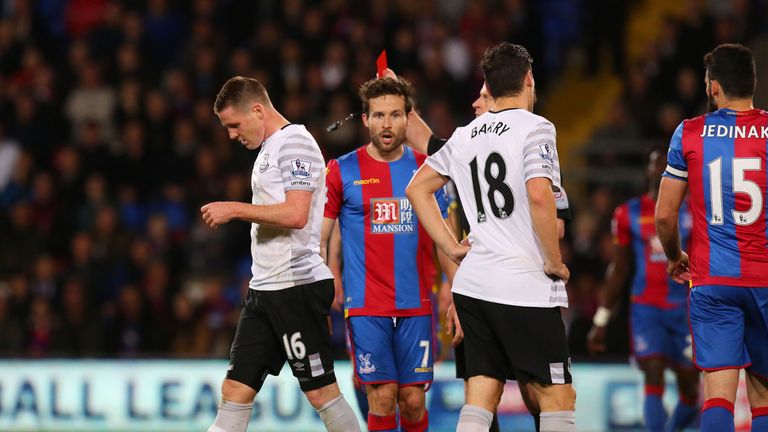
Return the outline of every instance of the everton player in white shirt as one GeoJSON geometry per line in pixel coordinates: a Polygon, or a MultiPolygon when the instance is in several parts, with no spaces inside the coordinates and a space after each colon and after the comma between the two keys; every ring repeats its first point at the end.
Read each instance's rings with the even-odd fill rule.
{"type": "Polygon", "coordinates": [[[201,207],[203,220],[213,228],[235,219],[251,223],[252,277],[232,346],[228,371],[222,386],[222,400],[214,423],[208,432],[244,432],[250,419],[254,400],[268,374],[277,375],[286,360],[311,405],[317,410],[328,431],[340,432],[359,431],[360,427],[353,410],[341,394],[335,378],[329,340],[328,314],[334,297],[333,275],[320,258],[320,237],[325,199],[325,164],[318,145],[303,125],[290,124],[273,106],[263,85],[254,78],[235,77],[225,83],[216,98],[214,111],[230,136],[252,151],[262,147],[254,164],[251,180],[253,194],[252,203],[230,202],[213,202],[201,207]]]}
{"type": "Polygon", "coordinates": [[[468,389],[466,402],[461,412],[457,431],[487,431],[502,394],[504,381],[509,371],[513,371],[520,382],[529,387],[540,410],[540,431],[575,431],[575,392],[572,387],[567,341],[559,307],[567,307],[566,282],[570,274],[559,253],[555,201],[552,190],[560,187],[559,163],[555,143],[555,128],[549,121],[531,112],[535,101],[535,85],[531,69],[532,59],[522,46],[502,43],[486,51],[481,64],[489,92],[494,96],[494,108],[458,130],[438,152],[430,156],[411,181],[406,193],[424,226],[441,249],[461,265],[453,283],[454,302],[464,334],[468,389]],[[454,180],[470,224],[470,247],[459,244],[440,217],[431,194],[447,182],[447,176],[454,180]]]}

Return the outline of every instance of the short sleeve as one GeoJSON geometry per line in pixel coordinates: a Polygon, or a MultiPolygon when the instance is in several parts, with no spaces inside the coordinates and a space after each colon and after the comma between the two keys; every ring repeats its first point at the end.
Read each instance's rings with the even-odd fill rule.
{"type": "Polygon", "coordinates": [[[441,149],[445,144],[447,140],[436,137],[434,135],[429,138],[427,150],[428,155],[432,155],[441,149]]]}
{"type": "Polygon", "coordinates": [[[281,174],[284,190],[287,191],[295,190],[314,191],[318,186],[318,182],[322,177],[322,173],[325,168],[325,165],[322,154],[314,139],[304,134],[295,134],[287,137],[280,150],[280,155],[278,159],[278,164],[281,174]]]}
{"type": "Polygon", "coordinates": [[[528,135],[525,140],[523,147],[524,161],[524,171],[525,181],[535,178],[542,177],[549,178],[555,184],[560,184],[559,171],[559,164],[556,146],[556,134],[554,126],[550,121],[543,121],[536,126],[528,135]]]}
{"type": "Polygon", "coordinates": [[[667,166],[663,175],[664,177],[668,177],[684,181],[687,181],[688,175],[688,167],[682,149],[682,138],[684,125],[684,121],[676,129],[671,139],[667,156],[667,166]]]}
{"type": "Polygon", "coordinates": [[[613,243],[620,246],[629,246],[631,242],[631,234],[628,208],[625,204],[615,209],[611,223],[611,228],[613,243]]]}
{"type": "Polygon", "coordinates": [[[425,162],[428,165],[437,172],[442,175],[447,177],[451,177],[450,172],[453,159],[453,153],[454,151],[452,143],[457,140],[460,135],[461,128],[457,128],[451,138],[444,143],[441,148],[427,158],[425,162]]]}
{"type": "Polygon", "coordinates": [[[334,159],[330,161],[326,169],[326,179],[327,197],[324,210],[324,216],[332,219],[336,219],[340,213],[343,201],[343,185],[338,161],[334,159]]]}

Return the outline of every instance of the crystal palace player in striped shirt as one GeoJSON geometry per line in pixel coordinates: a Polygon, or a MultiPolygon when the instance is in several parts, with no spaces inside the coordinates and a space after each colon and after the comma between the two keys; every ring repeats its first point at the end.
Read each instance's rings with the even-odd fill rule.
{"type": "MultiPolygon", "coordinates": [[[[612,260],[608,267],[601,300],[601,306],[595,315],[593,327],[589,334],[588,345],[592,353],[605,351],[606,328],[612,309],[618,304],[630,270],[634,269],[631,285],[630,325],[633,355],[644,375],[645,395],[643,410],[645,425],[648,431],[680,430],[693,421],[697,413],[699,376],[691,361],[687,306],[688,286],[671,279],[666,272],[666,259],[655,230],[654,215],[659,182],[667,162],[665,152],[660,149],[650,152],[647,170],[648,190],[646,194],[632,199],[616,208],[612,222],[613,246],[612,260]],[[673,369],[676,375],[680,396],[678,404],[668,423],[662,400],[665,387],[664,372],[666,367],[673,369]]],[[[683,244],[688,244],[691,226],[691,217],[685,204],[680,212],[680,233],[683,244]]]]}
{"type": "MultiPolygon", "coordinates": [[[[368,426],[370,431],[397,430],[396,409],[400,408],[400,425],[404,431],[425,431],[428,426],[428,414],[425,408],[425,388],[432,380],[433,350],[433,333],[431,292],[436,274],[434,266],[434,244],[420,224],[405,194],[405,189],[413,174],[424,162],[426,155],[415,152],[404,145],[407,116],[412,108],[412,88],[405,80],[382,78],[369,81],[361,87],[360,94],[363,104],[363,121],[370,131],[371,143],[328,163],[327,199],[321,244],[325,246],[335,222],[339,220],[342,241],[344,304],[352,343],[355,372],[359,381],[365,385],[369,403],[368,426]]],[[[442,191],[436,194],[443,216],[447,217],[447,204],[442,191]]],[[[443,255],[440,264],[444,267],[456,266],[443,255]]]]}
{"type": "Polygon", "coordinates": [[[768,135],[768,112],[752,108],[756,81],[755,62],[749,49],[737,44],[723,44],[704,57],[706,92],[713,112],[685,121],[678,127],[671,140],[666,171],[662,180],[656,211],[657,230],[668,259],[668,272],[679,281],[691,278],[690,317],[695,365],[704,372],[704,405],[702,415],[702,431],[734,431],[733,409],[740,369],[746,368],[748,398],[752,409],[752,431],[768,431],[768,232],[766,228],[766,182],[768,135]],[[689,256],[681,250],[678,231],[678,210],[688,189],[693,220],[693,230],[689,256]]]}

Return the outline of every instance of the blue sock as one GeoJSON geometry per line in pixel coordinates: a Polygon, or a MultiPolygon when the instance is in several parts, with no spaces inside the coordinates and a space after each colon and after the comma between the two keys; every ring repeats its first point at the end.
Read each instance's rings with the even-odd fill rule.
{"type": "Polygon", "coordinates": [[[667,425],[667,432],[677,432],[682,430],[693,423],[699,411],[699,407],[695,404],[692,405],[687,403],[680,399],[667,425]]]}
{"type": "Polygon", "coordinates": [[[662,399],[664,388],[660,386],[645,385],[645,396],[643,410],[646,429],[651,432],[664,432],[664,426],[667,420],[667,414],[663,406],[662,399]]]}
{"type": "Polygon", "coordinates": [[[735,432],[735,427],[733,409],[734,404],[723,398],[713,398],[705,401],[703,410],[701,416],[701,432],[735,432]]]}
{"type": "Polygon", "coordinates": [[[768,431],[768,407],[762,407],[758,408],[752,408],[752,423],[751,430],[754,432],[764,431],[768,431]]]}

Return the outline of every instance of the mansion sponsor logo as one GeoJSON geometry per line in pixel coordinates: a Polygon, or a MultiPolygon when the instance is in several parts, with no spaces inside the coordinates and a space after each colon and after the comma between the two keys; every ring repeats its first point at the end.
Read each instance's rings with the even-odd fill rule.
{"type": "Polygon", "coordinates": [[[411,233],[415,231],[415,224],[413,218],[413,209],[407,198],[377,198],[371,199],[370,209],[371,223],[371,233],[411,233]]]}

